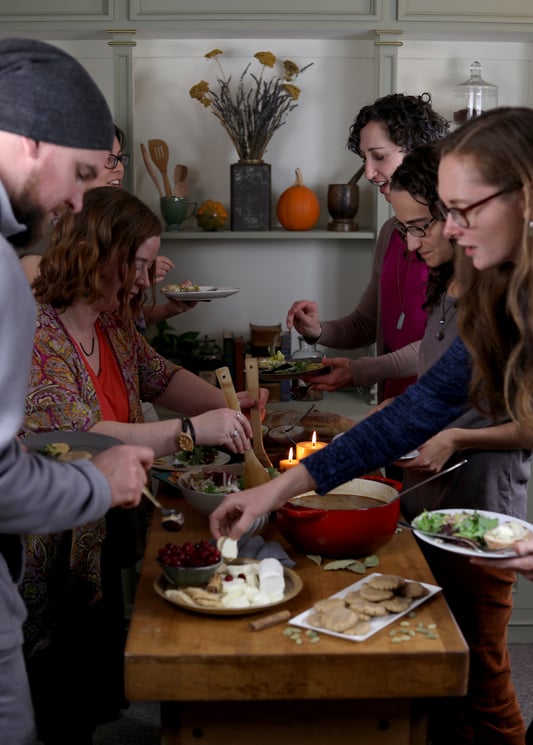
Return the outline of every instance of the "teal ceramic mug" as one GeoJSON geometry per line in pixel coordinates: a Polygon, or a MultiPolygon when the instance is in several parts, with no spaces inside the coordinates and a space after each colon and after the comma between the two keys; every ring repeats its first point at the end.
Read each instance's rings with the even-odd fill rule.
{"type": "Polygon", "coordinates": [[[187,197],[176,197],[162,196],[160,199],[160,211],[166,223],[166,232],[173,232],[182,230],[182,223],[194,215],[197,207],[197,202],[189,201],[187,197]]]}

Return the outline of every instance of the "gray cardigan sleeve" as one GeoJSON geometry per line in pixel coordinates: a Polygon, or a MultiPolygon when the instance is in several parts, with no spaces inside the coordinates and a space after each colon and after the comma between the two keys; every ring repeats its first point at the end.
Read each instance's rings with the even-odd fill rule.
{"type": "Polygon", "coordinates": [[[377,356],[366,356],[350,362],[354,386],[369,386],[384,380],[416,376],[418,372],[418,360],[420,344],[420,340],[408,345],[397,351],[377,356]]]}
{"type": "Polygon", "coordinates": [[[383,350],[380,313],[380,286],[382,265],[394,227],[394,219],[390,218],[383,226],[379,234],[373,264],[371,278],[356,307],[350,314],[337,320],[322,322],[322,332],[318,341],[321,345],[343,349],[354,349],[376,343],[379,355],[383,350]]]}

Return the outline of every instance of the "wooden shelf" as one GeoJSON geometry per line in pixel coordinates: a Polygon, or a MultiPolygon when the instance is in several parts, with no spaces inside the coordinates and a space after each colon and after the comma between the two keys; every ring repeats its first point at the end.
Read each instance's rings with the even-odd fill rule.
{"type": "Polygon", "coordinates": [[[230,230],[206,231],[199,229],[186,229],[174,232],[163,232],[161,236],[163,240],[253,240],[323,240],[327,239],[334,240],[373,240],[376,235],[374,230],[366,229],[349,232],[343,232],[329,231],[325,229],[318,229],[306,231],[290,231],[282,229],[275,229],[268,231],[234,231],[230,230]]]}

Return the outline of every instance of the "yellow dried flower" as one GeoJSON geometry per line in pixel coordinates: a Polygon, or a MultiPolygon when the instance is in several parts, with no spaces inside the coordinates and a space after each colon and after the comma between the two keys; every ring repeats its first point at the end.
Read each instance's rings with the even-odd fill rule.
{"type": "Polygon", "coordinates": [[[257,52],[254,56],[260,63],[266,67],[273,68],[276,62],[276,56],[270,52],[266,51],[264,52],[257,52]]]}
{"type": "Polygon", "coordinates": [[[301,90],[296,86],[292,84],[287,83],[282,85],[282,88],[290,95],[293,100],[298,100],[299,96],[300,96],[301,90]]]}
{"type": "Polygon", "coordinates": [[[215,115],[230,137],[237,151],[240,160],[261,160],[273,134],[285,123],[285,119],[296,104],[301,92],[299,88],[291,83],[294,78],[302,74],[312,63],[301,68],[289,59],[283,62],[283,75],[275,74],[268,80],[265,72],[266,68],[273,68],[278,60],[270,51],[259,51],[253,56],[262,66],[258,75],[253,70],[251,61],[247,64],[236,85],[232,89],[232,77],[225,74],[218,57],[224,53],[218,49],[214,49],[204,57],[214,60],[219,70],[216,90],[210,89],[207,81],[201,81],[190,89],[190,96],[198,101],[215,115]]]}
{"type": "Polygon", "coordinates": [[[291,60],[286,59],[283,63],[285,72],[285,79],[290,82],[295,76],[299,74],[300,71],[298,65],[291,60]]]}
{"type": "Polygon", "coordinates": [[[211,100],[207,95],[209,92],[209,84],[205,81],[201,81],[196,84],[190,89],[189,94],[192,98],[197,100],[201,103],[206,107],[210,106],[211,100]]]}

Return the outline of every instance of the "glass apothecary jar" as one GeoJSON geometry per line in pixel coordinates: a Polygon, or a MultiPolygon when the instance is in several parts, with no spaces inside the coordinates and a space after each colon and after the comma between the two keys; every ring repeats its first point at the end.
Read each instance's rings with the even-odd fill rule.
{"type": "Polygon", "coordinates": [[[453,90],[453,125],[457,127],[485,111],[498,106],[498,88],[496,85],[489,83],[482,78],[482,66],[479,62],[475,61],[470,65],[470,78],[464,82],[456,85],[453,90]]]}

